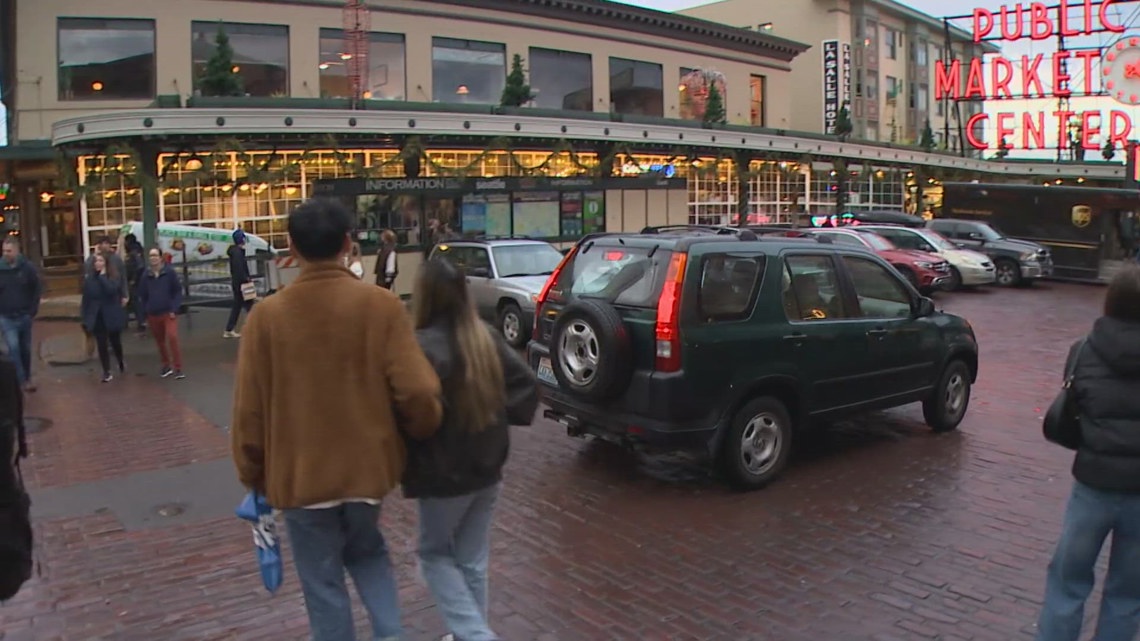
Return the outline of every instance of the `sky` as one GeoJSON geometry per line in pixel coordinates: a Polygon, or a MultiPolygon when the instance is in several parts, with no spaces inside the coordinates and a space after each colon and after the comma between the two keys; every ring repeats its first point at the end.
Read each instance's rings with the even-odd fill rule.
{"type": "MultiPolygon", "coordinates": [[[[997,141],[996,113],[1001,112],[1046,112],[1046,146],[1055,149],[1050,151],[1031,151],[1013,150],[1009,158],[1055,158],[1057,141],[1052,113],[1057,107],[1057,99],[987,101],[985,111],[991,116],[985,131],[986,140],[997,141]]],[[[1058,48],[1056,39],[1034,43],[1028,40],[1001,44],[1001,55],[1014,61],[1014,73],[1011,87],[1021,87],[1021,55],[1045,54],[1045,59],[1040,68],[1045,91],[1049,93],[1050,55],[1058,48]]],[[[949,6],[954,6],[953,15],[970,14],[975,6],[995,11],[1002,5],[1012,6],[1020,0],[897,0],[903,4],[938,18],[943,17],[949,6]]],[[[1140,138],[1140,108],[1121,104],[1107,97],[1083,97],[1071,99],[1071,109],[1081,111],[1087,110],[1105,113],[1116,108],[1127,112],[1135,126],[1133,138],[1140,138]]],[[[1140,35],[1140,3],[1135,0],[1116,0],[1108,15],[1113,19],[1129,28],[1125,35],[1140,35]]],[[[702,0],[617,0],[630,4],[661,10],[671,11],[710,3],[702,0]]],[[[1115,42],[1118,34],[1097,34],[1090,36],[1067,39],[1065,44],[1068,49],[1093,47],[1102,48],[1115,42]]],[[[1071,86],[1079,88],[1084,86],[1083,63],[1070,63],[1071,86]]],[[[1080,0],[1069,0],[1071,21],[1079,25],[1083,16],[1080,0]]],[[[971,19],[967,18],[953,24],[967,31],[972,29],[971,19]]],[[[1010,141],[1020,144],[1021,130],[1019,125],[1010,141]]],[[[1048,7],[1056,7],[1059,0],[1043,0],[1048,7]]],[[[763,23],[763,17],[758,13],[750,22],[763,23]]],[[[1100,160],[1099,153],[1089,151],[1088,158],[1100,160]]],[[[1094,64],[1093,73],[1099,76],[1099,64],[1094,64]]],[[[774,30],[775,35],[781,35],[777,24],[774,30]]],[[[1099,88],[1099,81],[1093,84],[1094,89],[1099,88]]],[[[1123,154],[1118,154],[1116,159],[1120,160],[1123,154]]],[[[760,0],[753,0],[760,7],[760,0]]],[[[1014,119],[1020,123],[1020,115],[1014,119]]]]}

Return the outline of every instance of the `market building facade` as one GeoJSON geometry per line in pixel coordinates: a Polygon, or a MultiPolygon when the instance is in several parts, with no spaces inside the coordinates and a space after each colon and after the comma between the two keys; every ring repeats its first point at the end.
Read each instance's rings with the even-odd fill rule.
{"type": "Polygon", "coordinates": [[[388,180],[444,179],[581,180],[580,189],[504,189],[491,200],[475,191],[372,190],[352,196],[366,245],[384,228],[395,228],[410,251],[424,242],[423,228],[446,223],[458,233],[524,233],[564,241],[598,229],[633,229],[645,224],[771,222],[844,208],[922,211],[940,179],[983,175],[1027,180],[1119,181],[1120,166],[997,163],[890,143],[874,143],[793,129],[798,116],[796,61],[815,46],[753,30],[619,4],[568,0],[394,0],[369,8],[363,17],[371,26],[347,30],[343,2],[315,0],[155,2],[53,0],[15,4],[15,63],[7,79],[14,146],[0,158],[0,181],[14,186],[29,252],[49,266],[80,262],[98,235],[115,234],[132,219],[246,229],[283,248],[288,209],[312,194],[316,181],[341,178],[388,180]],[[199,96],[220,30],[228,36],[243,96],[199,96]],[[535,98],[522,108],[498,107],[513,55],[521,56],[535,98]],[[702,124],[713,84],[722,89],[724,123],[702,124]],[[464,228],[464,211],[501,211],[492,229],[464,228]],[[42,158],[48,144],[55,146],[56,161],[42,158]]]}

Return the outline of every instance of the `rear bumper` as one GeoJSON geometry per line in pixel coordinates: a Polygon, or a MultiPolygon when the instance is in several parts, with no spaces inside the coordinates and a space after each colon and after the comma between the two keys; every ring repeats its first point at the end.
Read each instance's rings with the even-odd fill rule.
{"type": "MultiPolygon", "coordinates": [[[[651,417],[639,412],[628,411],[623,399],[610,403],[601,404],[578,398],[561,390],[558,385],[540,374],[539,379],[543,392],[543,400],[549,409],[544,410],[544,417],[560,423],[571,436],[593,436],[625,445],[647,447],[666,450],[707,450],[712,446],[719,427],[714,419],[682,420],[651,417]]],[[[549,358],[549,350],[543,345],[533,341],[528,345],[527,359],[533,371],[538,372],[540,360],[549,358]]],[[[635,380],[627,394],[636,394],[635,389],[651,383],[635,380]]],[[[668,383],[658,381],[666,391],[669,387],[668,383]]]]}

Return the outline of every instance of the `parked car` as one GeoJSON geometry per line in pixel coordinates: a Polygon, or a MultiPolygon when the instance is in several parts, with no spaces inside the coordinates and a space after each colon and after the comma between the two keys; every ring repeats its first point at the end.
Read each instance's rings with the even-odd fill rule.
{"type": "Polygon", "coordinates": [[[996,284],[1007,287],[1029,285],[1035,280],[1052,274],[1053,264],[1051,253],[1046,247],[1031,241],[1010,238],[986,222],[943,218],[937,218],[928,222],[928,227],[941,234],[962,248],[973,249],[990,257],[996,267],[996,284]]]}
{"type": "Polygon", "coordinates": [[[855,413],[921,402],[926,422],[937,432],[954,430],[965,416],[978,369],[978,348],[972,328],[963,318],[940,312],[884,259],[866,249],[808,238],[762,237],[749,230],[678,229],[667,233],[597,234],[584,237],[564,259],[538,295],[535,332],[528,346],[528,359],[545,390],[546,416],[559,422],[572,437],[592,436],[634,447],[708,451],[731,482],[745,489],[760,488],[775,479],[786,466],[794,443],[813,427],[855,413]]]}
{"type": "Polygon", "coordinates": [[[547,242],[525,239],[464,239],[438,243],[431,251],[429,258],[446,258],[466,273],[470,293],[482,317],[495,323],[509,344],[522,348],[530,337],[536,300],[547,279],[564,257],[563,253],[547,242]]]}
{"type": "Polygon", "coordinates": [[[861,247],[874,252],[888,262],[917,289],[924,294],[929,294],[945,285],[950,279],[950,265],[945,259],[937,255],[919,251],[899,249],[885,238],[873,232],[863,231],[857,227],[841,229],[828,229],[810,230],[803,232],[807,237],[826,238],[837,244],[861,247]]]}
{"type": "Polygon", "coordinates": [[[888,224],[919,228],[927,226],[924,218],[899,211],[848,211],[837,215],[821,215],[811,216],[809,220],[813,226],[818,228],[856,226],[866,224],[888,224]]]}
{"type": "Polygon", "coordinates": [[[948,290],[955,290],[964,287],[994,284],[996,277],[994,264],[986,255],[959,247],[932,229],[882,225],[861,225],[857,228],[862,231],[870,231],[884,237],[899,248],[936,254],[946,259],[951,264],[950,278],[944,287],[948,290]]]}

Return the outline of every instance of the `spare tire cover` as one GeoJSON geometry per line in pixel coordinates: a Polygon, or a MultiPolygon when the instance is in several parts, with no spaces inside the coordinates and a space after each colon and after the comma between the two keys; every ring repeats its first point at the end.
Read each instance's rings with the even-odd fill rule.
{"type": "Polygon", "coordinates": [[[622,318],[612,306],[600,300],[580,299],[563,309],[552,328],[551,341],[552,370],[563,390],[586,400],[599,401],[609,400],[625,392],[632,375],[631,339],[622,318]]]}

